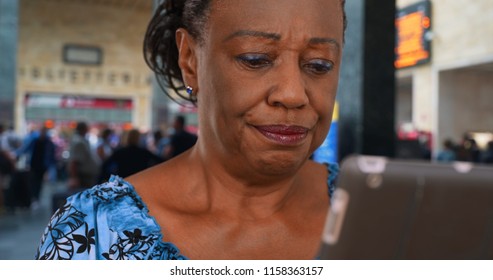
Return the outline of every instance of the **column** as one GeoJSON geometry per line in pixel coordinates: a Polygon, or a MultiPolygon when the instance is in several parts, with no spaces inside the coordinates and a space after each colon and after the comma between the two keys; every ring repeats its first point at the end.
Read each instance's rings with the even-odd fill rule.
{"type": "Polygon", "coordinates": [[[17,59],[18,32],[19,2],[18,0],[0,0],[0,122],[7,124],[14,124],[14,117],[16,89],[17,59]]]}
{"type": "Polygon", "coordinates": [[[337,97],[340,106],[339,117],[339,142],[338,152],[340,161],[350,154],[365,154],[370,155],[393,156],[395,147],[395,129],[394,125],[395,109],[394,47],[395,43],[395,0],[348,0],[346,4],[346,11],[348,20],[339,88],[337,97]]]}

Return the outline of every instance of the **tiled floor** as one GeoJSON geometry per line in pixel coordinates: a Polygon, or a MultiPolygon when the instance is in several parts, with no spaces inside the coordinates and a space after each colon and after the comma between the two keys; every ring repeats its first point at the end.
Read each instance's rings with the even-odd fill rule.
{"type": "Polygon", "coordinates": [[[38,209],[16,209],[14,213],[0,213],[0,260],[33,260],[42,234],[51,216],[51,196],[54,192],[63,189],[63,183],[45,183],[41,197],[40,204],[38,209]]]}

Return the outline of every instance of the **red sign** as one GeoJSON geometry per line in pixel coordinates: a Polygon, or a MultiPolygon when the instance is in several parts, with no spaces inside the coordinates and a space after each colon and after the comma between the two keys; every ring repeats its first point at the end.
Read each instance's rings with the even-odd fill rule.
{"type": "Polygon", "coordinates": [[[132,110],[133,106],[133,103],[131,99],[117,99],[101,98],[97,98],[82,96],[59,96],[55,95],[33,94],[27,94],[26,96],[25,103],[26,107],[60,108],[90,109],[111,109],[128,110],[132,110]]]}

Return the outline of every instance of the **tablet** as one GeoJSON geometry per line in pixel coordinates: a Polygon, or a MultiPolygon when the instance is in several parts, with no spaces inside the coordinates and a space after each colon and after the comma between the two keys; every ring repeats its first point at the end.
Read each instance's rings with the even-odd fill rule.
{"type": "Polygon", "coordinates": [[[380,260],[399,259],[445,259],[493,259],[493,167],[462,162],[443,164],[414,160],[399,160],[373,156],[351,155],[343,161],[323,234],[320,255],[320,259],[376,259],[380,260]]]}

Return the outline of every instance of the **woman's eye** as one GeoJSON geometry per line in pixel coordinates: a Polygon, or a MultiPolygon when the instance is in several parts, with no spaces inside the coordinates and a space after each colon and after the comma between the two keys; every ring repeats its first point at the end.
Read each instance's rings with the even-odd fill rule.
{"type": "Polygon", "coordinates": [[[334,63],[330,61],[322,59],[313,59],[315,60],[311,60],[304,64],[304,68],[315,74],[321,75],[327,73],[333,69],[334,65],[334,63]]]}
{"type": "Polygon", "coordinates": [[[236,59],[244,65],[252,69],[259,69],[268,66],[272,64],[272,60],[266,55],[262,54],[245,54],[238,56],[236,59]]]}

